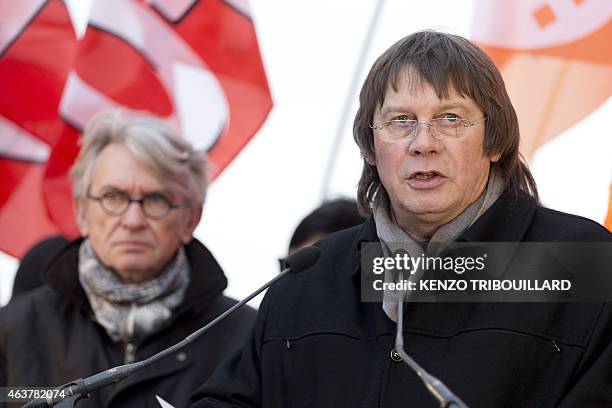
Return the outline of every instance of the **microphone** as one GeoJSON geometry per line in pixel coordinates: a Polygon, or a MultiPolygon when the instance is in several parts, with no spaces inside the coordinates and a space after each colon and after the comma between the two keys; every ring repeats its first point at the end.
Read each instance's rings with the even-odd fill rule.
{"type": "MultiPolygon", "coordinates": [[[[297,273],[309,268],[315,264],[318,260],[321,254],[321,252],[319,248],[311,246],[305,247],[297,251],[287,258],[285,261],[289,268],[285,268],[280,274],[282,275],[287,270],[293,273],[297,273]]],[[[275,280],[271,280],[267,285],[268,285],[276,281],[275,280]]]]}
{"type": "MultiPolygon", "coordinates": [[[[403,331],[403,300],[397,301],[397,326],[395,347],[402,360],[416,373],[423,382],[428,390],[439,402],[441,408],[468,408],[468,406],[441,381],[437,378],[430,374],[405,352],[404,348],[403,331]]],[[[400,272],[400,281],[403,280],[403,273],[400,272]]]]}
{"type": "Polygon", "coordinates": [[[290,273],[298,273],[313,266],[318,260],[321,254],[320,249],[315,247],[305,247],[288,257],[286,261],[287,267],[272,279],[201,328],[197,330],[178,343],[142,361],[114,367],[86,378],[73,381],[60,387],[63,395],[55,398],[36,399],[29,402],[22,408],[41,408],[52,407],[58,403],[70,401],[68,406],[73,406],[76,401],[83,396],[86,398],[88,393],[118,382],[124,379],[135,372],[184,347],[192,342],[235,311],[240,308],[263,291],[290,273]]]}

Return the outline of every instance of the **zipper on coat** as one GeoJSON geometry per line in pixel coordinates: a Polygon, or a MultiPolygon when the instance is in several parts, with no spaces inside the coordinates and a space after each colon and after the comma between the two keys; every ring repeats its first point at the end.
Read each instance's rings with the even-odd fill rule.
{"type": "Polygon", "coordinates": [[[133,343],[129,342],[125,344],[124,355],[124,363],[127,364],[131,363],[135,361],[136,347],[133,343]]]}
{"type": "MultiPolygon", "coordinates": [[[[126,333],[129,339],[134,339],[135,320],[135,316],[137,308],[136,303],[131,303],[129,312],[127,317],[126,326],[126,333]]],[[[125,345],[124,354],[124,363],[127,364],[134,362],[135,358],[136,348],[135,344],[128,340],[125,345]]]]}

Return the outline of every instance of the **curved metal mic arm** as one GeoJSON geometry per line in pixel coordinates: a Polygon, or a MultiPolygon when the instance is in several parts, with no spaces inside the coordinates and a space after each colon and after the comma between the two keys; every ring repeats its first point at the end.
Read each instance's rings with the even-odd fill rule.
{"type": "Polygon", "coordinates": [[[229,315],[241,307],[264,290],[286,275],[292,272],[291,268],[286,268],[269,282],[263,285],[253,293],[230,308],[201,328],[194,332],[178,343],[142,361],[137,362],[112,368],[84,379],[79,379],[71,383],[62,386],[61,389],[66,391],[66,395],[70,397],[65,400],[63,397],[50,400],[33,400],[26,404],[23,408],[44,408],[56,406],[61,407],[73,407],[76,402],[82,398],[88,398],[88,393],[98,389],[118,382],[135,372],[170,354],[187,345],[229,315]]]}
{"type": "Polygon", "coordinates": [[[137,371],[176,351],[189,344],[259,294],[289,273],[298,273],[311,267],[317,262],[321,254],[320,248],[314,247],[305,247],[291,255],[287,260],[289,267],[245,298],[218,316],[203,327],[197,330],[178,343],[144,360],[112,368],[83,379],[79,379],[60,387],[62,395],[54,398],[33,400],[27,403],[23,408],[44,408],[56,406],[72,408],[76,402],[82,398],[88,398],[89,393],[120,381],[137,371]]]}
{"type": "Polygon", "coordinates": [[[404,348],[403,331],[403,298],[397,302],[397,328],[395,345],[396,350],[403,360],[419,377],[423,382],[429,391],[440,403],[440,408],[468,408],[468,406],[447,387],[444,383],[434,376],[430,374],[405,352],[404,348]]]}

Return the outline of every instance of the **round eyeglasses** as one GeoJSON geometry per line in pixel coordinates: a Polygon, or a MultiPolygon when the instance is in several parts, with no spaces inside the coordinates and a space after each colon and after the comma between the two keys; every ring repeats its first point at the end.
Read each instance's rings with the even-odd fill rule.
{"type": "Polygon", "coordinates": [[[164,218],[171,210],[186,207],[186,205],[173,203],[163,195],[159,193],[154,193],[146,194],[139,199],[133,198],[125,191],[116,190],[105,193],[98,197],[91,195],[88,191],[87,198],[99,202],[103,210],[110,215],[115,216],[119,216],[125,213],[132,202],[136,202],[140,205],[144,215],[149,218],[156,219],[164,218]]]}
{"type": "Polygon", "coordinates": [[[446,117],[433,119],[429,121],[420,121],[404,118],[394,119],[378,124],[373,122],[369,123],[369,127],[374,130],[386,130],[382,134],[385,141],[402,141],[407,140],[415,135],[418,125],[423,124],[428,126],[432,131],[433,137],[439,140],[456,140],[463,137],[466,129],[485,121],[488,117],[483,117],[473,121],[452,117],[446,117]]]}

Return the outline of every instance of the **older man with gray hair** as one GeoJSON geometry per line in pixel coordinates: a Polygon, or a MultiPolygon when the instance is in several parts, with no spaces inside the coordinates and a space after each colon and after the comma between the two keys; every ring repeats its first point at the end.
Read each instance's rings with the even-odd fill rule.
{"type": "MultiPolygon", "coordinates": [[[[0,312],[0,387],[52,387],[122,364],[146,358],[179,341],[233,305],[235,301],[221,294],[228,283],[219,265],[208,250],[191,235],[200,221],[207,183],[207,172],[204,154],[195,150],[170,127],[153,117],[120,112],[98,114],[84,131],[81,151],[72,169],[74,202],[81,238],[71,243],[50,262],[45,272],[46,285],[15,300],[0,312]]],[[[78,406],[154,406],[156,395],[176,406],[185,405],[190,391],[211,373],[228,353],[239,346],[252,324],[255,313],[252,309],[243,308],[188,348],[150,368],[132,375],[127,381],[94,394],[78,406]]]]}

